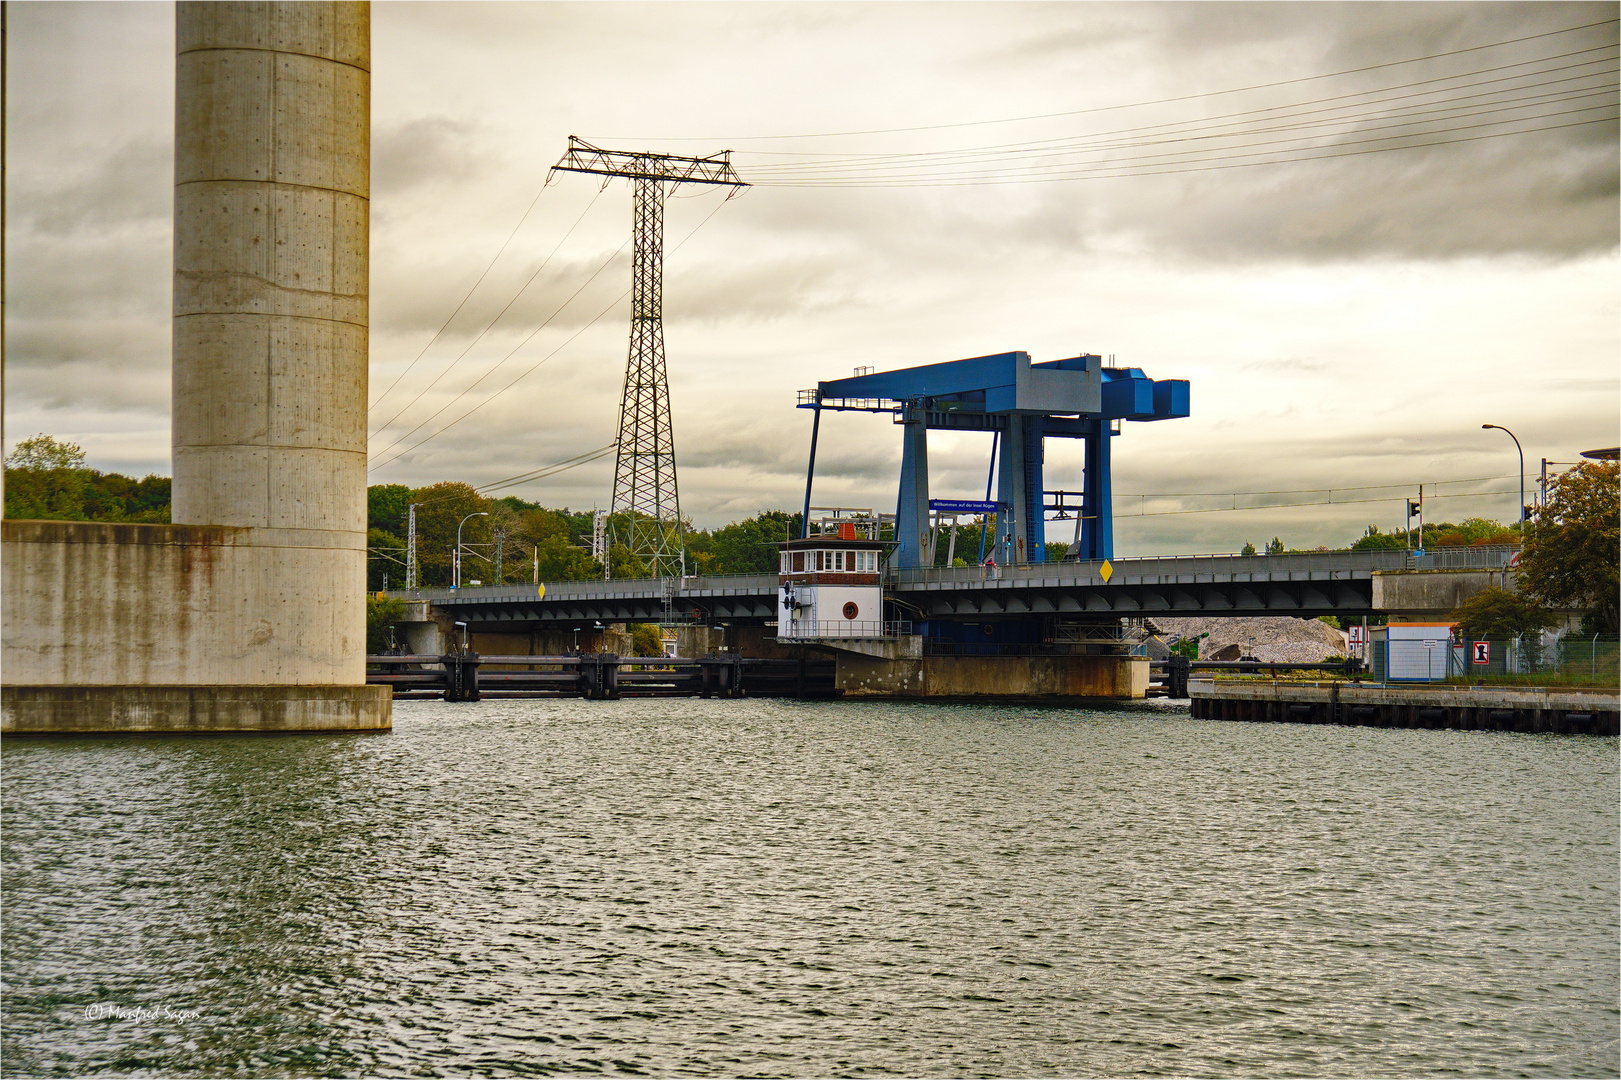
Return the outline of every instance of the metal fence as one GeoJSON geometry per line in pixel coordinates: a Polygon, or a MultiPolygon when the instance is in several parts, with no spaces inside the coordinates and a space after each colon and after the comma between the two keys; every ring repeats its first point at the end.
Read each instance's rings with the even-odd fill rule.
{"type": "MultiPolygon", "coordinates": [[[[1163,556],[1113,559],[1111,580],[1198,576],[1217,573],[1241,575],[1331,571],[1367,572],[1381,570],[1507,569],[1518,549],[1510,546],[1428,548],[1421,557],[1405,550],[1304,552],[1248,556],[1225,554],[1163,556]]],[[[729,575],[692,575],[662,583],[657,578],[545,582],[547,600],[586,600],[649,595],[670,590],[674,597],[769,592],[776,590],[777,574],[737,574],[729,575]]],[[[1103,584],[1100,562],[1054,562],[1000,566],[938,567],[886,570],[886,584],[893,586],[1003,581],[1023,583],[1103,584]]],[[[501,585],[464,586],[460,589],[425,587],[412,592],[392,590],[394,596],[443,602],[469,601],[482,602],[540,599],[534,583],[509,583],[501,585]]]]}
{"type": "MultiPolygon", "coordinates": [[[[1112,582],[1198,577],[1217,574],[1238,576],[1330,572],[1360,574],[1380,571],[1508,568],[1518,549],[1510,546],[1485,546],[1472,548],[1440,548],[1427,550],[1422,557],[1405,550],[1302,552],[1271,555],[1180,555],[1110,560],[1112,582]]],[[[1102,562],[1053,562],[1001,566],[935,567],[890,570],[889,583],[896,586],[998,582],[1032,584],[1103,584],[1102,562]]]]}
{"type": "Polygon", "coordinates": [[[906,636],[912,633],[911,621],[899,620],[879,621],[841,620],[828,621],[795,620],[787,634],[779,631],[778,640],[872,639],[906,636]]]}
{"type": "Polygon", "coordinates": [[[1621,656],[1621,641],[1614,635],[1586,635],[1567,633],[1559,635],[1525,635],[1514,637],[1465,638],[1450,650],[1449,678],[1467,678],[1509,675],[1554,674],[1586,679],[1594,683],[1615,681],[1618,661],[1621,656]]]}

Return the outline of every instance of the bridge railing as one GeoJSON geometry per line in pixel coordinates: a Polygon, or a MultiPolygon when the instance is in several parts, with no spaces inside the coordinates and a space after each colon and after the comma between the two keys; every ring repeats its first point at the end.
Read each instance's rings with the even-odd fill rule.
{"type": "MultiPolygon", "coordinates": [[[[1197,554],[1111,559],[1111,582],[1216,574],[1228,577],[1309,572],[1346,572],[1359,575],[1377,571],[1423,570],[1506,569],[1519,549],[1511,546],[1429,548],[1419,557],[1404,549],[1364,551],[1299,552],[1270,555],[1197,554]]],[[[662,595],[668,590],[672,597],[774,594],[779,577],[769,574],[694,575],[678,579],[629,579],[546,582],[544,600],[582,601],[662,595]]],[[[1003,566],[931,567],[886,571],[886,585],[902,588],[913,585],[990,583],[1104,585],[1100,562],[1054,562],[1003,566]]],[[[390,595],[441,602],[491,602],[542,601],[534,583],[510,583],[502,585],[422,588],[413,592],[393,591],[390,595]]]]}
{"type": "Polygon", "coordinates": [[[843,620],[817,621],[802,620],[793,622],[791,631],[786,634],[779,632],[778,641],[832,639],[872,639],[902,637],[912,633],[912,622],[903,620],[875,621],[843,620]]]}
{"type": "MultiPolygon", "coordinates": [[[[697,595],[751,594],[776,591],[779,576],[772,574],[696,575],[678,579],[635,578],[607,580],[595,579],[571,581],[545,582],[544,600],[592,600],[661,595],[672,585],[672,596],[697,595]]],[[[437,602],[478,602],[543,601],[537,586],[532,582],[497,585],[465,586],[460,588],[428,587],[409,592],[398,590],[391,591],[390,595],[408,599],[424,599],[437,602]]]]}
{"type": "MultiPolygon", "coordinates": [[[[1379,571],[1462,569],[1497,569],[1507,567],[1518,549],[1504,546],[1429,549],[1421,558],[1405,550],[1302,552],[1268,555],[1183,555],[1111,560],[1110,582],[1217,575],[1227,577],[1264,576],[1297,573],[1346,573],[1359,575],[1379,571]]],[[[1004,566],[932,567],[892,570],[887,583],[899,587],[930,584],[1037,584],[1049,581],[1069,585],[1104,585],[1101,562],[1054,562],[1004,566]]]]}

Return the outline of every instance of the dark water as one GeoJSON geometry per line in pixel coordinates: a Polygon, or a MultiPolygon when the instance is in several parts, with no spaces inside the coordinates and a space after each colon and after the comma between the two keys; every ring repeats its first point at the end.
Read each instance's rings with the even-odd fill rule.
{"type": "Polygon", "coordinates": [[[908,705],[677,701],[402,703],[393,735],[10,742],[4,747],[4,1068],[6,1075],[500,1075],[597,1071],[673,1075],[1615,1076],[1618,1070],[1617,747],[1615,739],[1198,722],[1152,705],[1106,711],[908,705]],[[109,1005],[147,1008],[148,1015],[98,1016],[109,1005]]]}

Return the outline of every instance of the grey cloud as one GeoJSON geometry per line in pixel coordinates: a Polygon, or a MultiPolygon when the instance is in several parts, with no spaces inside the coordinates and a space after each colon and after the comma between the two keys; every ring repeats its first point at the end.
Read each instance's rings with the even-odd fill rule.
{"type": "Polygon", "coordinates": [[[110,152],[85,152],[72,158],[74,164],[13,168],[8,208],[14,226],[54,235],[109,228],[124,229],[141,222],[160,222],[166,229],[172,218],[173,202],[172,142],[137,139],[123,142],[110,152]]]}
{"type": "Polygon", "coordinates": [[[487,133],[481,133],[475,123],[447,116],[418,117],[372,132],[372,189],[374,198],[388,200],[425,185],[440,186],[464,179],[495,166],[488,153],[487,133]]]}

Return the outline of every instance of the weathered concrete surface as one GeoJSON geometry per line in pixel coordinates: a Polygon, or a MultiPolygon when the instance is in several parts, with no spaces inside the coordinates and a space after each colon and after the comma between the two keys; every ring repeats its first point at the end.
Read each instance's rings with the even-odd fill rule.
{"type": "Polygon", "coordinates": [[[1465,601],[1488,588],[1515,588],[1513,572],[1508,570],[1415,570],[1411,571],[1375,571],[1372,576],[1372,605],[1375,609],[1413,621],[1440,621],[1465,601]]]}
{"type": "Polygon", "coordinates": [[[1350,724],[1363,726],[1499,730],[1617,735],[1621,709],[1621,694],[1614,690],[1548,687],[1438,686],[1245,679],[1194,679],[1189,682],[1190,702],[1194,718],[1228,720],[1350,724]]]}
{"type": "Polygon", "coordinates": [[[0,657],[5,685],[207,685],[240,684],[361,685],[364,681],[364,614],[355,619],[348,604],[314,602],[304,582],[322,583],[336,578],[358,552],[353,549],[281,546],[289,539],[305,539],[284,530],[45,521],[0,522],[0,577],[5,595],[0,657]]]}
{"type": "Polygon", "coordinates": [[[364,533],[369,239],[369,5],[362,3],[181,3],[177,5],[176,146],[173,384],[174,520],[179,523],[364,533]]]}
{"type": "Polygon", "coordinates": [[[165,686],[143,685],[87,686],[7,686],[0,693],[0,733],[6,736],[80,734],[381,731],[391,728],[391,690],[382,686],[165,686]]]}
{"type": "Polygon", "coordinates": [[[800,644],[806,648],[852,654],[887,660],[910,660],[921,659],[923,655],[923,635],[903,635],[893,638],[862,639],[858,638],[839,639],[835,638],[817,639],[801,642],[791,638],[778,638],[779,642],[786,644],[800,644]]]}
{"type": "Polygon", "coordinates": [[[7,729],[36,731],[71,720],[71,691],[97,687],[91,712],[136,723],[183,731],[188,723],[248,730],[387,727],[391,705],[364,687],[365,497],[369,186],[369,4],[277,2],[177,3],[173,377],[173,527],[6,522],[4,680],[17,694],[6,706],[7,729]],[[334,699],[326,711],[239,689],[268,685],[334,699]],[[21,693],[20,687],[57,687],[68,697],[21,693]]]}
{"type": "Polygon", "coordinates": [[[1069,656],[925,657],[913,660],[890,660],[842,652],[837,654],[836,686],[848,696],[984,698],[1054,697],[1144,699],[1149,681],[1149,659],[1145,656],[1069,656]]]}

